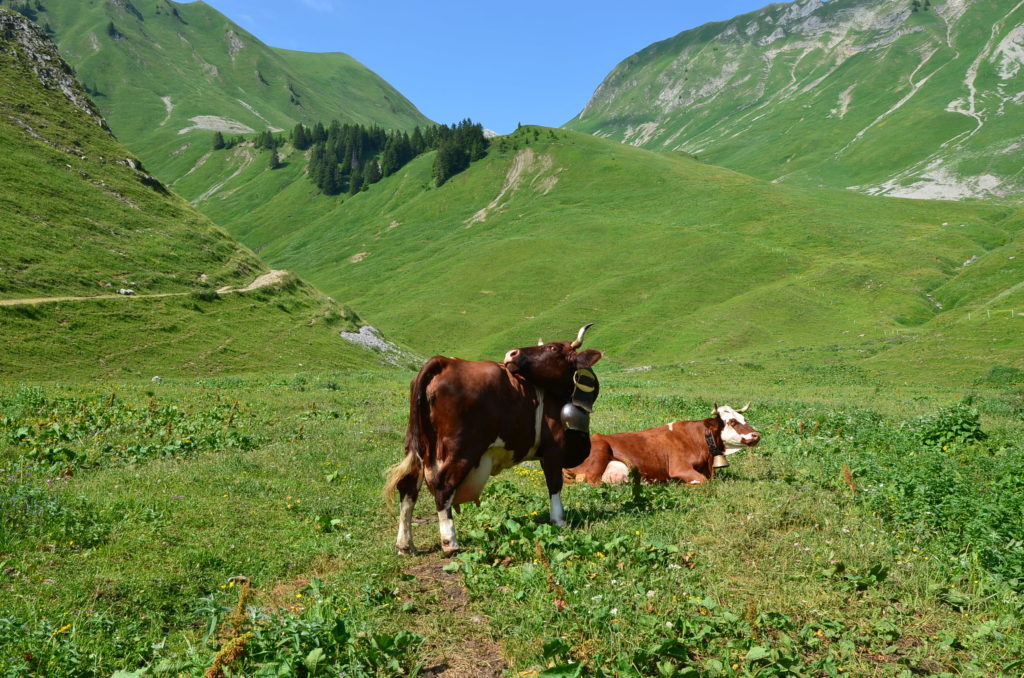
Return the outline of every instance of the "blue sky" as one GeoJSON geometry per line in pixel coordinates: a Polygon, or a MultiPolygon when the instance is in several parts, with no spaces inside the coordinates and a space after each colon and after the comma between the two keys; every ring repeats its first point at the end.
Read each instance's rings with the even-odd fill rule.
{"type": "Polygon", "coordinates": [[[567,0],[510,2],[395,0],[205,0],[270,46],[313,52],[344,51],[375,71],[436,122],[449,123],[468,117],[500,133],[512,132],[518,123],[561,126],[581,110],[606,74],[620,61],[652,43],[707,22],[722,20],[768,5],[768,0],[637,0],[616,2],[567,0]]]}

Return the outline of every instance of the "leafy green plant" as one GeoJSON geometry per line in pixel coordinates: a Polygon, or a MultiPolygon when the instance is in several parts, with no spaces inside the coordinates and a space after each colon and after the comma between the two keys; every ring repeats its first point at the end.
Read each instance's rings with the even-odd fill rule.
{"type": "Polygon", "coordinates": [[[986,436],[981,427],[979,411],[965,402],[961,402],[911,422],[911,427],[916,431],[922,444],[934,448],[946,448],[951,445],[983,441],[986,436]]]}

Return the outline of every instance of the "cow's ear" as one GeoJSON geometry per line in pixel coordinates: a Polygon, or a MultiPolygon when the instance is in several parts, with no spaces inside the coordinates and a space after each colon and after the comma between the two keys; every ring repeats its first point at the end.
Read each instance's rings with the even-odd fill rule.
{"type": "Polygon", "coordinates": [[[576,364],[577,362],[577,369],[588,368],[594,365],[601,359],[603,355],[600,351],[592,349],[588,349],[581,352],[577,353],[576,364]]]}

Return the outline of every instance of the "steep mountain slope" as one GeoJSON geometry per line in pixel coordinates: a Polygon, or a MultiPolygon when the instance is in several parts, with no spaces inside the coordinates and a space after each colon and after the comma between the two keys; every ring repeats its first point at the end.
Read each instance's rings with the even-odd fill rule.
{"type": "Polygon", "coordinates": [[[35,14],[37,23],[50,27],[65,59],[71,62],[119,139],[138,153],[158,178],[170,182],[190,170],[210,148],[213,131],[219,130],[226,134],[290,128],[300,121],[307,123],[335,119],[394,128],[409,128],[429,122],[409,101],[371,71],[346,54],[309,54],[268,47],[202,1],[182,4],[164,0],[47,0],[35,14]]]}
{"type": "Polygon", "coordinates": [[[424,157],[364,192],[340,202],[314,194],[296,167],[277,174],[276,200],[255,206],[229,224],[239,237],[275,265],[295,269],[330,294],[343,295],[378,326],[424,352],[495,357],[529,337],[568,336],[585,321],[597,322],[592,342],[609,351],[608,365],[681,364],[691,360],[772,360],[779,356],[817,364],[841,360],[859,361],[933,337],[932,348],[913,359],[944,360],[977,326],[978,316],[968,314],[989,304],[1004,311],[985,350],[956,361],[959,375],[976,374],[994,360],[1020,363],[1022,315],[1009,316],[1007,309],[1024,309],[1024,214],[1006,206],[876,198],[850,192],[774,185],[672,153],[657,153],[574,132],[525,128],[495,143],[489,156],[440,188],[429,187],[430,156],[424,157]]]}
{"type": "Polygon", "coordinates": [[[296,371],[299,365],[329,367],[372,364],[371,357],[340,339],[336,330],[355,326],[350,313],[292,276],[278,277],[276,283],[247,292],[217,293],[221,288],[241,289],[268,271],[262,262],[152,177],[108,132],[103,120],[43,32],[17,14],[0,7],[0,144],[6,156],[0,167],[0,331],[0,374],[27,376],[101,375],[113,373],[204,374],[269,368],[296,371]],[[120,288],[132,288],[134,296],[116,297],[120,288]],[[84,299],[30,303],[55,297],[84,299]]]}
{"type": "Polygon", "coordinates": [[[567,127],[657,150],[678,150],[767,180],[811,186],[849,187],[869,193],[922,198],[950,198],[1020,195],[1024,190],[1020,159],[1024,148],[1024,3],[1017,0],[921,0],[916,12],[910,0],[797,0],[694,29],[653,45],[624,60],[607,76],[582,112],[567,127]]]}

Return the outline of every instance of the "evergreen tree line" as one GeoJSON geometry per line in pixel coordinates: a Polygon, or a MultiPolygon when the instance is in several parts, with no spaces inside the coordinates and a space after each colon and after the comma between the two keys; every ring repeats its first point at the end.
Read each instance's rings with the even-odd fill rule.
{"type": "Polygon", "coordinates": [[[434,177],[438,187],[455,174],[465,169],[471,161],[481,158],[486,154],[487,145],[482,126],[467,119],[453,126],[441,125],[421,129],[417,126],[411,134],[404,131],[389,131],[375,125],[370,127],[333,121],[326,128],[321,122],[309,128],[300,123],[292,131],[291,140],[297,150],[310,150],[309,177],[326,195],[337,195],[344,192],[354,194],[385,177],[394,173],[420,154],[432,150],[438,151],[434,169],[434,177]]]}
{"type": "MultiPolygon", "coordinates": [[[[253,139],[254,148],[261,149],[275,150],[281,146],[284,142],[283,138],[275,137],[269,129],[258,133],[253,139]]],[[[230,149],[246,141],[246,137],[242,135],[238,135],[233,137],[225,137],[222,132],[217,131],[213,134],[212,141],[212,149],[217,150],[230,149]]]]}

